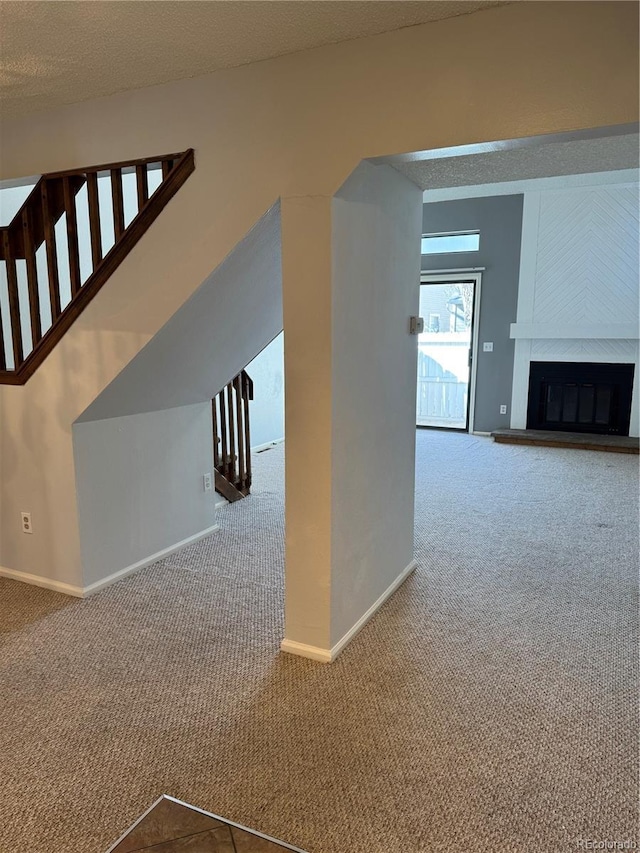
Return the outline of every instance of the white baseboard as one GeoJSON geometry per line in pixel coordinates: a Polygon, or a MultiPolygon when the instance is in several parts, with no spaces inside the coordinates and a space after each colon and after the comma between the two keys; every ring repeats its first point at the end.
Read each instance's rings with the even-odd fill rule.
{"type": "Polygon", "coordinates": [[[473,435],[487,437],[491,436],[491,432],[475,430],[473,430],[471,434],[473,435]]]}
{"type": "Polygon", "coordinates": [[[219,530],[219,525],[214,525],[153,554],[110,575],[85,587],[75,586],[35,575],[6,568],[0,566],[0,576],[2,576],[29,584],[42,587],[76,597],[85,598],[95,593],[119,580],[160,560],[188,545],[194,543],[219,530]]]}
{"type": "Polygon", "coordinates": [[[281,643],[280,649],[284,652],[307,658],[325,663],[331,662],[331,650],[304,644],[284,638],[281,643]]]}
{"type": "Polygon", "coordinates": [[[417,567],[417,562],[413,559],[398,576],[346,634],[331,648],[331,655],[330,659],[332,662],[355,636],[368,622],[375,614],[380,607],[385,603],[417,567]]]}
{"type": "Polygon", "coordinates": [[[152,564],[168,556],[186,546],[194,543],[219,530],[219,526],[216,524],[185,539],[153,554],[98,581],[83,588],[83,598],[91,595],[119,580],[152,564]]]}
{"type": "Polygon", "coordinates": [[[68,595],[76,597],[83,597],[83,591],[82,587],[76,586],[50,579],[0,566],[0,576],[32,585],[48,589],[68,595]]]}
{"type": "Polygon", "coordinates": [[[333,662],[341,652],[374,615],[377,611],[417,567],[416,561],[412,560],[408,565],[344,636],[330,649],[325,649],[293,641],[286,638],[281,643],[281,651],[327,663],[333,662]]]}
{"type": "Polygon", "coordinates": [[[286,438],[283,437],[258,445],[250,447],[252,453],[258,453],[271,448],[280,444],[284,442],[286,438]]]}

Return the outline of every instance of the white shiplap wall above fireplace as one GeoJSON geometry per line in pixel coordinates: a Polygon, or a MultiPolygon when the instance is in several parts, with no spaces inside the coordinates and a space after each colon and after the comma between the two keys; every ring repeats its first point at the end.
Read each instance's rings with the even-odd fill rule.
{"type": "Polygon", "coordinates": [[[522,242],[517,321],[511,327],[511,337],[515,339],[515,352],[511,418],[511,428],[526,428],[529,372],[530,361],[564,361],[636,364],[630,433],[637,437],[639,433],[639,263],[639,202],[638,183],[614,183],[608,175],[602,185],[595,185],[591,175],[590,185],[526,192],[524,200],[522,242]]]}

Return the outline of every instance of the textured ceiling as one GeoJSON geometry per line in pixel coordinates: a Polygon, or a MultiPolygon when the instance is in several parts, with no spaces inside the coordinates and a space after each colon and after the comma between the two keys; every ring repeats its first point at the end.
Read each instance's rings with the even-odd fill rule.
{"type": "Polygon", "coordinates": [[[447,187],[470,186],[518,180],[639,168],[639,137],[636,131],[624,134],[591,139],[583,139],[517,147],[512,150],[498,150],[485,153],[470,152],[468,156],[447,156],[435,159],[432,152],[425,152],[429,159],[401,162],[401,158],[387,158],[391,164],[424,190],[430,190],[447,187]]]}
{"type": "Polygon", "coordinates": [[[497,0],[443,2],[408,2],[380,0],[308,0],[263,2],[211,0],[207,2],[139,0],[132,2],[106,2],[99,0],[80,2],[17,2],[2,0],[0,7],[0,106],[5,119],[62,105],[206,73],[328,44],[362,37],[468,13],[499,4],[497,0]]]}

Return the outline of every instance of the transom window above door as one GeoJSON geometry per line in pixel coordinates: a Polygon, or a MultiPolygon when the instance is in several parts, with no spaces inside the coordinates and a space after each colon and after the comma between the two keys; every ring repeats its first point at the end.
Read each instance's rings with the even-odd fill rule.
{"type": "Polygon", "coordinates": [[[474,252],[479,251],[480,234],[479,231],[469,231],[465,232],[452,232],[446,233],[426,234],[422,236],[422,245],[421,252],[423,255],[430,254],[441,254],[474,252]]]}

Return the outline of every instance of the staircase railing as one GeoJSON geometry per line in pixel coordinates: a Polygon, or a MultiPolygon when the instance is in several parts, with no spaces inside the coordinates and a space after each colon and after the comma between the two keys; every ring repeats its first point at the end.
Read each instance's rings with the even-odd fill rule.
{"type": "Polygon", "coordinates": [[[192,149],[185,152],[42,175],[8,226],[0,228],[0,265],[4,267],[5,276],[0,276],[0,289],[4,285],[4,295],[0,290],[0,384],[24,384],[42,362],[194,170],[194,153],[192,149]]]}
{"type": "Polygon", "coordinates": [[[249,401],[253,399],[253,382],[244,369],[212,400],[214,465],[215,471],[215,489],[229,501],[239,500],[249,494],[251,483],[251,448],[249,410],[249,401]]]}

